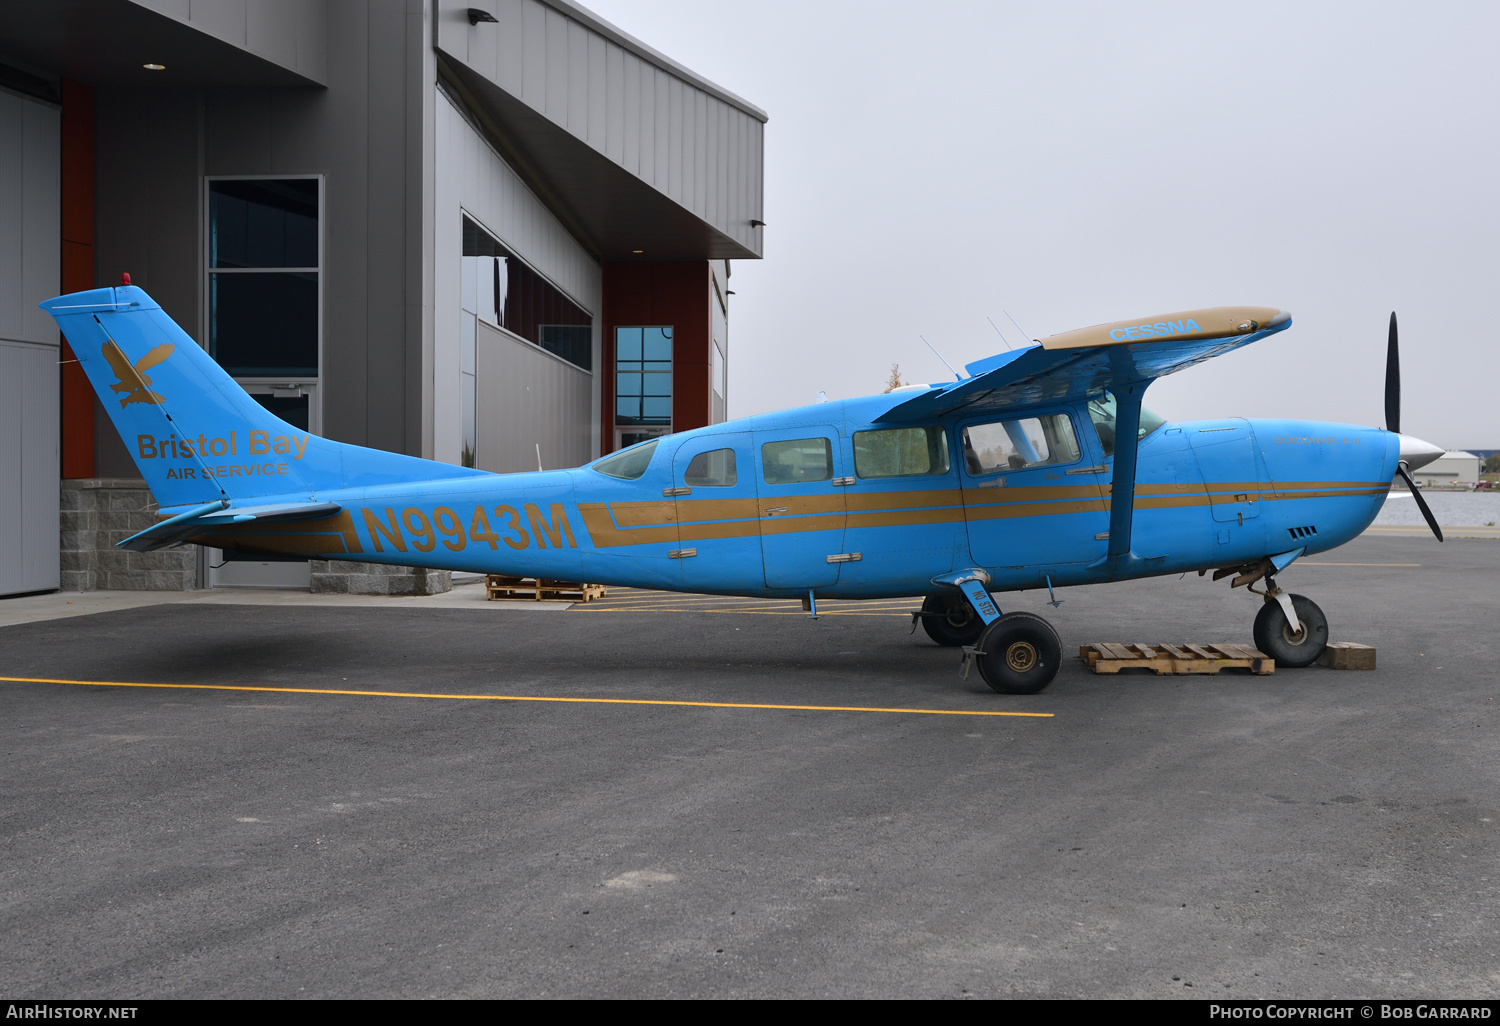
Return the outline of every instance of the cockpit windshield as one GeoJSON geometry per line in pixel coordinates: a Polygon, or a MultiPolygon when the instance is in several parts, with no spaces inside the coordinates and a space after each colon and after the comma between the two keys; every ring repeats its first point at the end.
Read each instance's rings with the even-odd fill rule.
{"type": "Polygon", "coordinates": [[[660,439],[652,439],[603,458],[592,465],[592,469],[600,473],[620,480],[633,481],[639,479],[646,471],[660,439]]]}
{"type": "MultiPolygon", "coordinates": [[[[1106,392],[1101,396],[1088,402],[1088,411],[1104,452],[1105,456],[1112,456],[1114,451],[1116,416],[1116,399],[1111,393],[1106,392]]],[[[1164,424],[1165,420],[1142,406],[1137,440],[1145,438],[1164,424]]]]}

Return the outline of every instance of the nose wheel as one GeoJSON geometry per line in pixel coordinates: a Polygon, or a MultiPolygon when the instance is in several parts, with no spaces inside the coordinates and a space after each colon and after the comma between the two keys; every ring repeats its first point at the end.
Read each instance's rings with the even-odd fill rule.
{"type": "Polygon", "coordinates": [[[1289,597],[1298,621],[1295,629],[1278,601],[1269,596],[1254,620],[1253,635],[1257,649],[1273,658],[1279,667],[1299,668],[1312,665],[1325,649],[1328,637],[1327,621],[1322,611],[1314,602],[1302,595],[1292,594],[1289,597]]]}

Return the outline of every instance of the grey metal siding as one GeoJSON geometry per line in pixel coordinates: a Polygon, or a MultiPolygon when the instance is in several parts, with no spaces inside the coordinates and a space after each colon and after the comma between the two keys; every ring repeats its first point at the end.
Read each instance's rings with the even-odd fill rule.
{"type": "Polygon", "coordinates": [[[35,305],[59,292],[60,258],[60,114],[55,107],[0,92],[0,595],[55,589],[59,583],[59,340],[55,322],[35,305]]]}
{"type": "Polygon", "coordinates": [[[439,0],[436,44],[447,55],[462,62],[747,249],[760,253],[760,231],[748,223],[763,216],[760,160],[764,115],[715,93],[708,83],[693,81],[645,58],[559,10],[539,0],[473,0],[472,5],[492,11],[498,23],[470,27],[466,16],[470,1],[439,0]]]}
{"type": "Polygon", "coordinates": [[[0,338],[57,344],[56,323],[35,304],[58,293],[60,260],[60,116],[56,108],[7,93],[0,93],[0,338]]]}
{"type": "Polygon", "coordinates": [[[59,582],[59,546],[58,347],[0,340],[0,595],[57,589],[59,582]]]}
{"type": "Polygon", "coordinates": [[[591,433],[593,418],[593,376],[539,349],[480,322],[476,335],[477,409],[477,466],[496,473],[536,471],[538,444],[544,469],[557,469],[579,466],[592,458],[591,433]]]}
{"type": "MultiPolygon", "coordinates": [[[[324,0],[131,0],[137,5],[177,21],[319,83],[326,81],[327,13],[328,3],[324,0]]],[[[341,31],[345,22],[339,20],[341,31]]]]}

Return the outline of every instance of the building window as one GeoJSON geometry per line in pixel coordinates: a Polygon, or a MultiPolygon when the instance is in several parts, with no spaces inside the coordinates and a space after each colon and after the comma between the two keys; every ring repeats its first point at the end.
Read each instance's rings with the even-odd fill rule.
{"type": "Polygon", "coordinates": [[[490,325],[586,371],[592,370],[593,318],[476,223],[465,216],[463,223],[461,288],[463,313],[461,331],[462,465],[477,466],[477,338],[479,321],[490,325]]]}
{"type": "Polygon", "coordinates": [[[592,317],[469,218],[463,219],[464,309],[483,321],[503,329],[583,369],[592,370],[592,317]]]}
{"type": "Polygon", "coordinates": [[[669,326],[648,326],[644,327],[619,327],[615,329],[616,394],[615,421],[620,426],[659,426],[669,430],[672,418],[672,356],[673,328],[669,326]]]}
{"type": "Polygon", "coordinates": [[[279,178],[275,179],[217,179],[208,181],[208,337],[210,354],[234,377],[315,377],[319,374],[320,282],[319,180],[315,178],[279,178]]]}

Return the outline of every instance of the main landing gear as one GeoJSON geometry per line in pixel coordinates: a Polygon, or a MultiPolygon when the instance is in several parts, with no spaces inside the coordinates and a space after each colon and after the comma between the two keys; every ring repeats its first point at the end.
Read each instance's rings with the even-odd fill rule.
{"type": "Polygon", "coordinates": [[[913,613],[914,622],[919,620],[928,637],[939,645],[950,647],[973,645],[983,632],[986,625],[962,594],[948,593],[928,596],[924,599],[920,613],[913,613]]]}
{"type": "Polygon", "coordinates": [[[977,662],[982,678],[995,691],[1007,694],[1034,694],[1046,688],[1056,677],[1062,661],[1062,646],[1058,634],[1048,621],[1032,613],[1017,610],[1001,616],[984,628],[976,645],[965,651],[977,662]]]}
{"type": "Polygon", "coordinates": [[[1030,612],[1000,613],[987,589],[988,575],[982,570],[972,569],[933,579],[954,589],[926,597],[921,611],[913,614],[913,631],[919,619],[930,638],[942,646],[964,647],[963,675],[966,679],[971,665],[977,664],[982,678],[996,691],[1007,694],[1034,694],[1046,688],[1056,677],[1062,662],[1062,646],[1058,634],[1046,620],[1030,612]]]}

